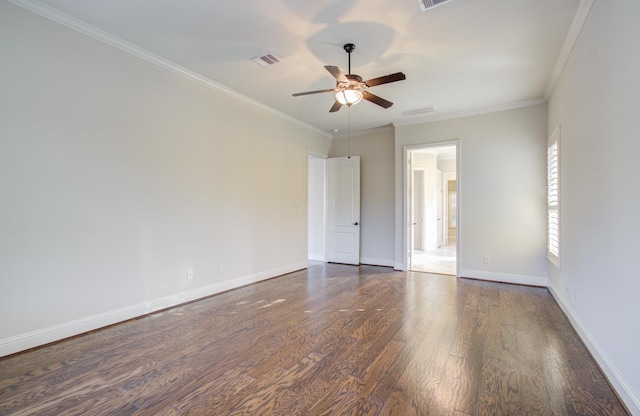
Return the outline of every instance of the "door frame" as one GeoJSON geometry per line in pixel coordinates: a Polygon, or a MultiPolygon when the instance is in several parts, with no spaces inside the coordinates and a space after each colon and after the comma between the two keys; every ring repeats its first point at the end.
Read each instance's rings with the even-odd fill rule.
{"type": "Polygon", "coordinates": [[[424,250],[424,190],[425,170],[420,168],[413,168],[412,170],[414,174],[413,179],[413,191],[411,195],[413,199],[411,212],[413,217],[411,219],[413,227],[413,231],[412,246],[415,250],[416,242],[419,242],[420,250],[424,250]],[[422,188],[418,191],[415,182],[417,173],[420,178],[422,188]],[[420,196],[421,201],[417,204],[415,198],[420,196]],[[419,208],[421,212],[414,212],[414,208],[419,208]]]}
{"type": "Polygon", "coordinates": [[[411,263],[410,252],[411,236],[412,200],[411,202],[410,188],[412,185],[411,171],[412,171],[409,161],[409,155],[413,150],[429,148],[455,146],[456,150],[457,204],[456,252],[456,276],[460,278],[460,239],[462,219],[461,199],[462,179],[460,169],[461,164],[460,151],[460,140],[449,140],[451,141],[434,142],[403,146],[403,165],[402,170],[403,174],[402,213],[402,271],[408,271],[411,263]]]}

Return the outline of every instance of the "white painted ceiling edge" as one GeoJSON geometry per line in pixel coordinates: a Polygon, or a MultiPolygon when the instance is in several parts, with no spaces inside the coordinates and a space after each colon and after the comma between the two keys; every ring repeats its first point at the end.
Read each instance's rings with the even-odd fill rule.
{"type": "MultiPolygon", "coordinates": [[[[332,134],[262,102],[234,90],[154,53],[69,15],[38,1],[32,0],[6,0],[8,2],[91,37],[99,41],[117,48],[151,63],[199,83],[219,92],[254,106],[327,137],[346,137],[344,129],[332,134]]],[[[577,39],[593,5],[594,0],[580,0],[579,5],[547,84],[543,97],[523,101],[483,107],[461,111],[443,111],[417,115],[394,121],[390,125],[400,126],[424,123],[433,121],[450,119],[516,108],[543,103],[549,98],[562,73],[577,39]]],[[[361,134],[384,130],[388,126],[383,126],[374,128],[352,131],[350,135],[361,134]]]]}

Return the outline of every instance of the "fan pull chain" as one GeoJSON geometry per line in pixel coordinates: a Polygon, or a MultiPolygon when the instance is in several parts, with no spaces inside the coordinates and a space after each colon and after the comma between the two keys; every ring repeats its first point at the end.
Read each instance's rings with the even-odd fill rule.
{"type": "Polygon", "coordinates": [[[348,149],[347,150],[348,158],[352,157],[351,156],[350,147],[350,113],[351,105],[349,105],[348,107],[347,105],[348,123],[348,130],[347,145],[348,149]]]}

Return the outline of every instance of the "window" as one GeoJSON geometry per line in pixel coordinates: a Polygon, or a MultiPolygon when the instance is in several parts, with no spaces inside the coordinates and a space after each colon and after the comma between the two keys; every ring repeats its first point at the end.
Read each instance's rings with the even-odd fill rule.
{"type": "Polygon", "coordinates": [[[560,246],[559,242],[560,237],[559,194],[559,126],[549,139],[547,153],[547,257],[557,266],[559,266],[560,246]]]}

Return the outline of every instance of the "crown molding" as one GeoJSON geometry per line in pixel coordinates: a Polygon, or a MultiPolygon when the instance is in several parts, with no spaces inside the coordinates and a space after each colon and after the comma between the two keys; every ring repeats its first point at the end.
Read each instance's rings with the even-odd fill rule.
{"type": "Polygon", "coordinates": [[[7,2],[94,39],[169,71],[237,100],[272,114],[280,118],[298,125],[326,138],[331,138],[332,135],[315,127],[235,91],[199,74],[151,52],[78,19],[68,15],[58,10],[34,0],[6,0],[7,2]]]}
{"type": "Polygon", "coordinates": [[[552,95],[559,80],[565,68],[577,41],[589,15],[595,0],[581,0],[579,4],[570,28],[565,39],[563,46],[556,61],[555,65],[544,93],[544,97],[548,100],[552,95]]]}
{"type": "Polygon", "coordinates": [[[547,103],[545,98],[541,98],[534,99],[486,107],[455,112],[441,113],[408,118],[409,119],[399,120],[393,123],[394,127],[404,126],[444,120],[454,119],[471,116],[508,110],[543,104],[547,103]]]}
{"type": "Polygon", "coordinates": [[[367,129],[364,130],[352,131],[349,136],[346,132],[333,135],[333,139],[338,139],[347,138],[348,136],[353,137],[385,132],[391,132],[395,131],[394,126],[391,124],[381,126],[367,129]]]}

